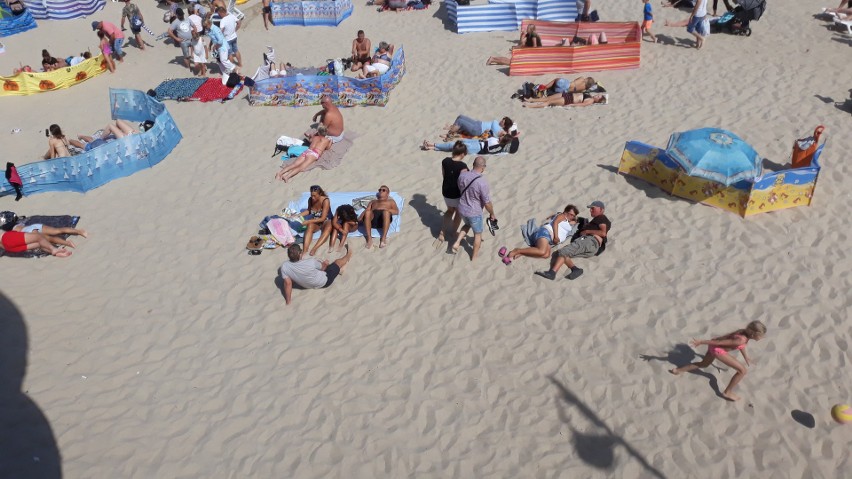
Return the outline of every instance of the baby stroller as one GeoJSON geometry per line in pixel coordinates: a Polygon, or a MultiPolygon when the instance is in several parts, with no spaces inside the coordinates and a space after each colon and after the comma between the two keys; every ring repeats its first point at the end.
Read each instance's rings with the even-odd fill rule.
{"type": "Polygon", "coordinates": [[[751,34],[750,22],[759,20],[766,8],[766,0],[740,0],[737,7],[731,12],[727,12],[717,20],[710,22],[711,29],[711,33],[726,33],[735,35],[750,36],[751,34]]]}

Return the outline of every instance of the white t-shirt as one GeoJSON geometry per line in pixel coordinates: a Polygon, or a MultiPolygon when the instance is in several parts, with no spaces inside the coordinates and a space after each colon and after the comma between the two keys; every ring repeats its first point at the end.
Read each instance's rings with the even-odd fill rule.
{"type": "Polygon", "coordinates": [[[76,57],[72,57],[69,63],[69,66],[73,66],[85,61],[85,58],[81,56],[74,56],[76,57]]]}
{"type": "Polygon", "coordinates": [[[707,10],[706,8],[707,4],[707,0],[697,0],[697,3],[698,7],[694,15],[695,18],[699,18],[703,17],[707,15],[707,10]]]}
{"type": "Polygon", "coordinates": [[[236,29],[237,31],[237,19],[233,14],[229,14],[222,18],[219,25],[226,40],[229,41],[235,40],[237,37],[236,29]]]}
{"type": "Polygon", "coordinates": [[[187,20],[192,24],[195,29],[196,32],[201,33],[203,30],[202,19],[200,16],[196,14],[192,14],[187,17],[187,20]]]}
{"type": "MultiPolygon", "coordinates": [[[[561,221],[558,226],[558,238],[560,243],[571,237],[573,233],[574,227],[569,221],[561,221]]],[[[545,228],[550,232],[552,240],[555,241],[556,239],[553,231],[552,224],[552,220],[543,226],[545,228]]]]}
{"type": "Polygon", "coordinates": [[[321,270],[323,264],[315,258],[307,258],[295,262],[287,261],[282,264],[280,268],[280,273],[282,277],[289,278],[294,282],[300,286],[307,289],[316,289],[323,288],[328,280],[325,271],[321,270]]]}

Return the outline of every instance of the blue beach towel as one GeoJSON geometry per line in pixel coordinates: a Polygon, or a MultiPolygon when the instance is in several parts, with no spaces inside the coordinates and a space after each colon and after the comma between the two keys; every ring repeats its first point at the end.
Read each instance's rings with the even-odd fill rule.
{"type": "Polygon", "coordinates": [[[207,78],[186,78],[184,79],[174,79],[164,81],[155,88],[156,98],[161,101],[164,100],[177,100],[189,98],[207,81],[207,78]]]}

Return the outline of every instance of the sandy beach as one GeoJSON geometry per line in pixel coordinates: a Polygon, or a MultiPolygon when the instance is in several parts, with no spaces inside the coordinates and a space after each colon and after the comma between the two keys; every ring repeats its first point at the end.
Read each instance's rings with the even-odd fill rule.
{"type": "MultiPolygon", "coordinates": [[[[831,421],[830,406],[852,401],[849,319],[852,258],[843,219],[852,204],[850,112],[834,105],[849,98],[850,40],[813,17],[824,4],[774,0],[749,37],[713,34],[699,52],[684,28],[665,28],[663,20],[684,20],[688,13],[653,5],[661,44],[643,43],[640,69],[591,73],[611,92],[608,106],[527,110],[509,96],[525,81],[548,81],[554,77],[508,77],[508,67],[484,66],[488,56],[507,54],[519,32],[455,34],[439,2],[424,11],[379,13],[359,0],[351,17],[336,27],[263,27],[258,0],[249,1],[238,37],[246,72],[255,72],[267,44],[292,65],[311,66],[346,54],[358,28],[371,39],[405,46],[407,71],[385,107],[344,108],[345,128],[359,135],[340,167],[312,170],[285,184],[272,181],[280,160],[270,157],[277,137],[303,133],[319,108],[251,107],[242,95],[227,103],[165,103],[185,138],[161,164],[84,194],[52,193],[0,200],[0,208],[23,215],[74,214],[89,232],[69,258],[0,259],[0,462],[0,477],[471,478],[724,478],[731,477],[848,478],[852,428],[831,421]],[[828,127],[821,171],[812,206],[744,218],[682,199],[616,173],[625,141],[636,140],[664,147],[672,132],[710,126],[733,130],[772,163],[789,163],[793,140],[809,135],[819,123],[828,127]],[[330,191],[372,191],[383,183],[405,199],[401,230],[384,249],[365,250],[361,238],[351,239],[354,256],[344,276],[328,290],[297,291],[288,307],[275,280],[286,253],[283,248],[250,257],[243,247],[264,216],[278,213],[315,183],[330,191]],[[510,115],[523,133],[520,152],[488,158],[487,175],[500,228],[495,237],[485,234],[480,258],[473,262],[432,247],[443,213],[440,162],[446,154],[418,150],[424,138],[432,142],[459,113],[486,120],[510,115]],[[523,244],[517,226],[575,203],[585,215],[592,200],[603,200],[612,225],[607,251],[597,258],[576,260],[586,273],[576,281],[535,277],[548,261],[528,258],[503,266],[496,251],[523,244]],[[747,348],[755,361],[737,391],[743,400],[731,404],[718,396],[734,372],[725,366],[675,378],[666,371],[694,359],[687,341],[731,332],[752,320],[765,322],[769,334],[747,348]]],[[[66,90],[0,100],[0,135],[4,162],[33,163],[48,149],[43,129],[56,122],[70,135],[89,134],[109,121],[108,88],[152,89],[164,79],[192,76],[174,60],[180,50],[144,36],[154,47],[141,52],[131,45],[118,69],[66,90]]],[[[42,48],[63,56],[98,47],[91,20],[119,22],[122,3],[110,3],[92,18],[40,22],[37,29],[3,39],[0,71],[7,75],[21,63],[38,65],[42,48]]],[[[604,21],[642,21],[642,2],[594,2],[604,21]]],[[[137,1],[155,34],[166,28],[153,1],[137,1]]]]}

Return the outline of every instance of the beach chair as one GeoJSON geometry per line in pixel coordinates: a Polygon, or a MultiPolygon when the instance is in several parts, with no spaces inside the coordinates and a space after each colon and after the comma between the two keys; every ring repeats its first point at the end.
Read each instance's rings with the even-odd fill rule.
{"type": "Polygon", "coordinates": [[[236,0],[229,0],[228,7],[228,12],[234,15],[237,19],[239,21],[243,20],[245,16],[236,6],[236,0]]]}

